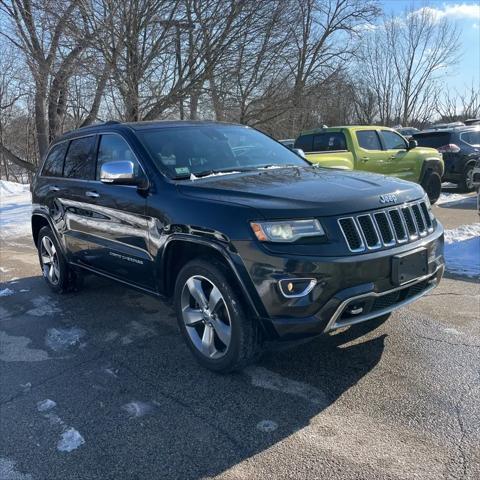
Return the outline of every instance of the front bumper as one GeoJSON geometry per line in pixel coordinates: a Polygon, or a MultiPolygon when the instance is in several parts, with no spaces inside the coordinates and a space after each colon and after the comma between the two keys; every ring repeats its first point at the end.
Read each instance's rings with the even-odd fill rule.
{"type": "Polygon", "coordinates": [[[427,237],[403,246],[370,253],[340,257],[313,257],[272,255],[254,245],[247,243],[237,246],[251,280],[262,304],[260,311],[265,312],[261,320],[270,339],[296,340],[315,335],[344,326],[365,321],[383,315],[414,301],[433,289],[440,282],[444,269],[443,244],[443,228],[438,223],[436,230],[427,237]],[[427,249],[428,269],[426,274],[399,287],[392,280],[392,256],[415,250],[420,247],[427,249]],[[278,287],[278,281],[284,277],[299,278],[314,278],[317,283],[308,295],[298,298],[285,298],[278,287]],[[352,306],[361,305],[361,314],[351,314],[352,306]]]}

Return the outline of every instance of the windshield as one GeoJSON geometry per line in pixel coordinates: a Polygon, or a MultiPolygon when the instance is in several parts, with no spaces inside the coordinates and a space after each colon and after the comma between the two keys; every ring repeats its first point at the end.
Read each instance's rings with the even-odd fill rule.
{"type": "Polygon", "coordinates": [[[198,126],[173,127],[143,131],[138,134],[159,169],[171,178],[177,179],[203,176],[217,173],[238,172],[263,168],[282,166],[306,166],[310,164],[287,148],[261,133],[248,127],[225,125],[204,125],[198,126]]]}

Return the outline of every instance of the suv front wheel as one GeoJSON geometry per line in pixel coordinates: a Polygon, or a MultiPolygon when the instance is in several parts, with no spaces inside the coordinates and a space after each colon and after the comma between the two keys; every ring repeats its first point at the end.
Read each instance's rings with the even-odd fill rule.
{"type": "Polygon", "coordinates": [[[427,171],[425,175],[421,184],[428,196],[430,203],[432,204],[436,203],[440,196],[441,190],[441,179],[440,175],[436,172],[432,171],[427,171]]]}
{"type": "Polygon", "coordinates": [[[219,372],[228,372],[241,369],[253,361],[260,351],[260,339],[258,325],[246,314],[241,299],[235,292],[222,265],[202,260],[193,260],[185,265],[178,275],[175,286],[174,298],[176,314],[180,330],[188,346],[200,364],[211,370],[219,372]]]}
{"type": "Polygon", "coordinates": [[[47,227],[43,227],[39,232],[37,246],[40,264],[44,278],[50,288],[57,293],[62,293],[71,289],[74,283],[73,275],[53,233],[51,229],[47,227]]]}

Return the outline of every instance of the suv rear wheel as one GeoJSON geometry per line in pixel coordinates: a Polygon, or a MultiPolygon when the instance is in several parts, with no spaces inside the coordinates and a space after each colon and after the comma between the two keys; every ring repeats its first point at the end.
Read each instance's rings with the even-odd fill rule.
{"type": "Polygon", "coordinates": [[[70,290],[73,285],[73,275],[53,233],[49,227],[44,227],[39,231],[37,246],[40,264],[44,278],[50,288],[57,293],[62,293],[70,290]]]}
{"type": "Polygon", "coordinates": [[[200,364],[211,370],[219,372],[227,372],[241,369],[253,361],[260,351],[260,338],[257,324],[246,315],[241,300],[235,292],[221,265],[214,264],[203,260],[193,260],[185,265],[178,275],[176,282],[174,297],[176,314],[180,330],[188,346],[200,364]]]}
{"type": "Polygon", "coordinates": [[[474,190],[473,176],[474,164],[470,164],[465,167],[462,180],[458,185],[458,188],[463,192],[470,192],[474,190]]]}

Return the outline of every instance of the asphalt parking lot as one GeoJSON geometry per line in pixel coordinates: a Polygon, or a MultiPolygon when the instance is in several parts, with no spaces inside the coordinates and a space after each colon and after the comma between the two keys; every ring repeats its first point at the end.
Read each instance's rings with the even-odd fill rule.
{"type": "MultiPolygon", "coordinates": [[[[449,274],[437,289],[420,301],[393,314],[387,322],[357,325],[289,350],[266,353],[259,362],[242,373],[218,376],[196,365],[181,338],[171,309],[157,300],[99,278],[89,276],[82,291],[58,297],[50,292],[40,275],[36,253],[28,236],[4,240],[1,246],[1,288],[13,292],[0,298],[0,480],[109,479],[257,479],[267,478],[336,479],[480,479],[480,280],[449,274]]],[[[479,221],[472,200],[433,207],[447,229],[479,221]]]]}

